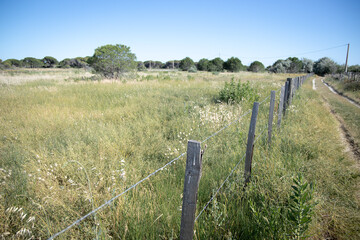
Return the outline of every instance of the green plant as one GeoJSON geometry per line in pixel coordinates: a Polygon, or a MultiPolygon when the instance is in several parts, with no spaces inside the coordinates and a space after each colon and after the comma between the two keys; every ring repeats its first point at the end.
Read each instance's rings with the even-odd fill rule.
{"type": "Polygon", "coordinates": [[[256,72],[261,72],[265,71],[265,67],[264,66],[261,62],[257,61],[255,61],[251,63],[248,69],[249,71],[256,72]]]}
{"type": "Polygon", "coordinates": [[[196,73],[197,71],[196,67],[195,66],[191,66],[188,71],[188,72],[192,73],[196,73]]]}
{"type": "Polygon", "coordinates": [[[120,78],[126,73],[133,71],[137,68],[136,55],[130,52],[130,47],[123,45],[118,44],[114,45],[108,45],[102,46],[96,49],[94,54],[92,58],[94,63],[92,65],[96,71],[106,77],[113,78],[120,78]]]}
{"type": "Polygon", "coordinates": [[[188,71],[191,67],[195,66],[195,64],[191,58],[187,57],[181,60],[179,65],[180,69],[184,71],[188,71]]]}
{"type": "Polygon", "coordinates": [[[309,184],[304,180],[301,174],[298,174],[297,178],[293,178],[292,193],[290,199],[290,203],[288,215],[288,219],[292,222],[292,227],[290,235],[292,239],[304,239],[309,237],[305,235],[311,221],[311,217],[313,213],[314,204],[312,200],[313,189],[313,185],[311,183],[309,184]]]}
{"type": "Polygon", "coordinates": [[[249,82],[243,83],[242,84],[239,80],[236,84],[233,78],[230,82],[230,83],[226,82],[224,88],[220,91],[219,96],[220,94],[220,100],[229,103],[238,103],[244,100],[253,101],[257,100],[259,97],[254,89],[251,87],[249,82]]]}
{"type": "Polygon", "coordinates": [[[244,67],[239,59],[235,57],[233,57],[229,58],[225,63],[224,61],[224,69],[225,69],[231,72],[237,72],[241,71],[243,67],[244,67]]]}

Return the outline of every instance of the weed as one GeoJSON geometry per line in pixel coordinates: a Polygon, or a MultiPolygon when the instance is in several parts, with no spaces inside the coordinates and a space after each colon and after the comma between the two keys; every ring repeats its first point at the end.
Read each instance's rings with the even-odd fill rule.
{"type": "Polygon", "coordinates": [[[297,178],[293,178],[292,193],[290,199],[290,203],[288,215],[288,219],[292,222],[292,227],[290,235],[292,239],[304,239],[310,237],[305,234],[311,221],[311,218],[313,214],[313,209],[315,205],[312,198],[313,192],[313,187],[312,183],[308,184],[303,178],[299,172],[297,178]]]}
{"type": "Polygon", "coordinates": [[[256,92],[254,88],[251,87],[249,82],[243,83],[242,84],[239,80],[236,84],[233,77],[232,79],[229,83],[225,81],[225,85],[224,88],[220,91],[219,96],[220,100],[224,102],[231,103],[238,103],[244,100],[246,100],[250,102],[252,101],[256,101],[259,97],[256,92]]]}

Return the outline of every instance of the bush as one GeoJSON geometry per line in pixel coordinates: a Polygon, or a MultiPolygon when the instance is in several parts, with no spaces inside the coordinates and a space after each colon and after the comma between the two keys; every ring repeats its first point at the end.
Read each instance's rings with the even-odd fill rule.
{"type": "Polygon", "coordinates": [[[226,82],[224,88],[220,91],[219,96],[220,94],[220,100],[231,104],[234,103],[238,103],[244,100],[250,101],[254,101],[258,100],[259,97],[255,90],[250,86],[249,82],[242,84],[239,80],[236,84],[233,78],[230,83],[226,82]]]}
{"type": "Polygon", "coordinates": [[[197,70],[195,66],[191,66],[189,70],[188,71],[188,72],[195,73],[197,72],[197,70]]]}
{"type": "Polygon", "coordinates": [[[131,53],[130,47],[123,45],[118,44],[114,45],[108,45],[102,46],[96,49],[94,54],[92,58],[93,63],[93,67],[95,71],[109,78],[117,78],[122,77],[126,73],[136,70],[137,66],[136,58],[135,54],[131,53]]]}
{"type": "Polygon", "coordinates": [[[265,71],[265,67],[264,66],[261,62],[257,61],[255,61],[251,63],[248,69],[249,71],[254,72],[261,72],[265,71]]]}

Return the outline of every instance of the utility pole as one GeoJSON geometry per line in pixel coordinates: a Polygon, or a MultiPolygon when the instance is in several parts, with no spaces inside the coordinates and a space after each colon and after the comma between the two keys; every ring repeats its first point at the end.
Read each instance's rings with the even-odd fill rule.
{"type": "Polygon", "coordinates": [[[345,66],[345,73],[347,73],[347,67],[348,61],[349,49],[349,45],[351,44],[348,44],[347,51],[346,61],[345,66]]]}

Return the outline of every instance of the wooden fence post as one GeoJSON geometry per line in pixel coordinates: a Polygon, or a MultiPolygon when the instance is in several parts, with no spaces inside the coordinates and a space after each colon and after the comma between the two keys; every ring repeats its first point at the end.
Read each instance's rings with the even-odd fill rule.
{"type": "Polygon", "coordinates": [[[268,143],[270,146],[271,142],[272,131],[273,117],[275,101],[275,91],[271,91],[270,104],[269,112],[268,129],[268,143]]]}
{"type": "Polygon", "coordinates": [[[283,104],[283,111],[284,117],[286,113],[286,109],[288,104],[288,98],[289,86],[289,82],[288,80],[285,84],[285,89],[283,99],[284,97],[283,104]]]}
{"type": "Polygon", "coordinates": [[[283,107],[284,103],[284,100],[285,86],[282,86],[281,89],[280,96],[280,100],[278,110],[278,118],[277,125],[279,129],[281,125],[282,112],[284,107],[284,105],[283,107]]]}
{"type": "Polygon", "coordinates": [[[255,101],[253,107],[252,111],[251,122],[250,123],[248,137],[246,153],[245,162],[245,170],[244,174],[245,182],[245,187],[250,180],[251,174],[251,167],[253,154],[255,135],[256,125],[258,112],[259,108],[259,103],[255,101]]]}
{"type": "Polygon", "coordinates": [[[190,140],[189,142],[188,140],[187,153],[186,167],[185,174],[184,187],[183,196],[182,215],[181,220],[180,239],[185,240],[193,240],[195,218],[198,189],[201,176],[202,163],[201,154],[201,146],[200,142],[190,140]]]}
{"type": "Polygon", "coordinates": [[[289,92],[288,103],[289,107],[292,103],[292,100],[294,92],[293,88],[295,87],[293,87],[294,79],[292,78],[288,78],[289,84],[289,92]]]}

